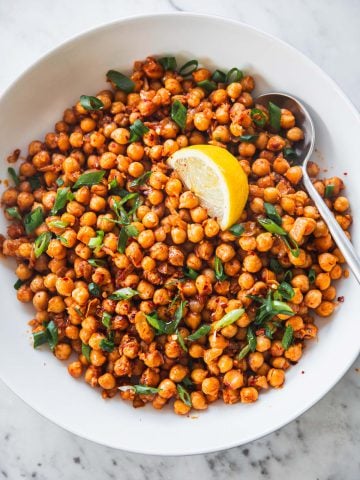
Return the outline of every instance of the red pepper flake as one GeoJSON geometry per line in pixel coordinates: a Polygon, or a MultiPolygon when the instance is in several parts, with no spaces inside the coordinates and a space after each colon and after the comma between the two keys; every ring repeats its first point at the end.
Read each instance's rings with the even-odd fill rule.
{"type": "Polygon", "coordinates": [[[305,371],[303,370],[302,369],[301,374],[305,374],[305,371]]]}
{"type": "Polygon", "coordinates": [[[344,296],[340,296],[336,299],[340,302],[343,303],[344,301],[344,296]]]}

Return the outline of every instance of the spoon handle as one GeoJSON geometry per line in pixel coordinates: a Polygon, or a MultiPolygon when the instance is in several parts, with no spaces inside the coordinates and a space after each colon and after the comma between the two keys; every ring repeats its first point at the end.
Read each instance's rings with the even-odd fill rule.
{"type": "Polygon", "coordinates": [[[323,199],[315,188],[308,175],[305,167],[303,167],[303,182],[306,189],[313,201],[323,219],[327,225],[332,236],[359,284],[360,284],[360,259],[352,244],[341,227],[336,220],[333,214],[327,206],[323,199]]]}

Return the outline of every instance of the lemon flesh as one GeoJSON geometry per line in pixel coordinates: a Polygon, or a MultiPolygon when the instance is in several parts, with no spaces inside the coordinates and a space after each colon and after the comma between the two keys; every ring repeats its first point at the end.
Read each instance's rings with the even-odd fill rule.
{"type": "Polygon", "coordinates": [[[226,230],[239,220],[244,209],[248,196],[249,189],[247,177],[237,159],[224,148],[210,145],[196,145],[177,150],[167,161],[169,166],[175,170],[186,187],[197,195],[202,206],[206,208],[209,216],[217,219],[221,229],[226,230]]]}

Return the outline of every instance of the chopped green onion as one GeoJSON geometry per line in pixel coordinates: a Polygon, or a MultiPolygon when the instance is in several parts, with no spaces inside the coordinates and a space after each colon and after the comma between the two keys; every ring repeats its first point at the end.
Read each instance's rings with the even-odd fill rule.
{"type": "Polygon", "coordinates": [[[107,264],[105,260],[97,259],[88,259],[87,261],[91,266],[96,267],[102,267],[107,265],[105,264],[107,264]]]}
{"type": "Polygon", "coordinates": [[[131,385],[127,386],[122,386],[118,389],[122,391],[133,390],[135,394],[144,395],[152,395],[157,393],[161,390],[159,388],[151,387],[144,385],[131,385]]]}
{"type": "Polygon", "coordinates": [[[108,189],[110,190],[115,189],[118,185],[117,179],[115,178],[113,178],[108,184],[108,189]]]}
{"type": "Polygon", "coordinates": [[[281,110],[279,107],[272,102],[269,102],[269,122],[271,126],[276,132],[280,130],[281,110]]]}
{"type": "Polygon", "coordinates": [[[239,137],[238,137],[240,141],[245,142],[253,143],[258,139],[258,135],[254,134],[255,135],[247,134],[246,135],[242,135],[239,137]]]}
{"type": "Polygon", "coordinates": [[[161,64],[165,71],[175,71],[177,67],[176,57],[171,56],[167,57],[163,57],[157,60],[161,64]]]}
{"type": "Polygon", "coordinates": [[[53,351],[58,342],[58,329],[54,322],[54,321],[51,320],[48,324],[46,328],[46,329],[48,336],[48,342],[51,349],[53,351]]]}
{"type": "Polygon", "coordinates": [[[74,189],[77,189],[83,186],[90,186],[99,184],[103,178],[105,174],[105,170],[96,170],[98,171],[93,171],[84,173],[79,177],[73,186],[74,189]]]}
{"type": "Polygon", "coordinates": [[[65,187],[57,190],[57,192],[53,208],[51,210],[50,214],[52,215],[56,215],[60,210],[64,208],[68,201],[72,201],[74,197],[69,187],[65,187]]]}
{"type": "Polygon", "coordinates": [[[224,271],[223,265],[220,259],[220,258],[215,255],[214,264],[214,266],[215,276],[217,280],[222,281],[226,280],[228,278],[224,271]]]}
{"type": "Polygon", "coordinates": [[[129,142],[130,143],[134,142],[140,139],[143,135],[149,131],[149,128],[143,124],[144,123],[140,120],[138,119],[134,121],[134,122],[130,127],[130,129],[129,129],[131,133],[130,137],[129,142]]]}
{"type": "Polygon", "coordinates": [[[96,253],[100,250],[102,246],[105,233],[101,230],[97,230],[99,231],[96,231],[96,237],[91,237],[88,243],[89,248],[94,249],[95,254],[96,253]]]}
{"type": "Polygon", "coordinates": [[[92,282],[88,284],[88,290],[90,294],[96,297],[100,297],[101,293],[101,291],[100,287],[96,283],[92,282]]]}
{"type": "Polygon", "coordinates": [[[264,203],[264,207],[266,215],[278,225],[281,226],[282,222],[282,218],[281,217],[278,213],[275,207],[271,203],[265,202],[264,203]]]}
{"type": "Polygon", "coordinates": [[[180,400],[188,406],[190,407],[192,406],[190,394],[188,392],[181,384],[177,384],[177,389],[180,400]]]}
{"type": "Polygon", "coordinates": [[[82,354],[90,364],[90,357],[91,347],[89,345],[82,343],[82,349],[81,347],[82,353],[82,354]]]}
{"type": "Polygon", "coordinates": [[[136,180],[131,181],[130,186],[132,188],[145,184],[146,182],[149,178],[152,172],[151,171],[147,171],[140,176],[135,179],[136,180]]]}
{"type": "Polygon", "coordinates": [[[25,229],[27,234],[30,234],[43,223],[44,218],[43,211],[41,207],[37,207],[37,208],[27,214],[24,218],[24,223],[25,229]]]}
{"type": "Polygon", "coordinates": [[[117,71],[113,70],[109,70],[106,75],[109,80],[115,84],[117,88],[126,92],[126,93],[130,93],[134,90],[135,84],[132,80],[121,73],[117,71]]]}
{"type": "Polygon", "coordinates": [[[292,279],[293,275],[291,270],[287,270],[284,275],[284,281],[286,282],[290,282],[292,279]]]}
{"type": "Polygon", "coordinates": [[[325,198],[331,198],[333,196],[334,192],[334,190],[335,186],[330,184],[325,186],[325,192],[324,194],[325,198]]]}
{"type": "Polygon", "coordinates": [[[51,350],[55,350],[54,349],[58,342],[58,329],[53,320],[51,320],[46,326],[45,330],[39,331],[33,333],[34,348],[36,348],[44,343],[48,343],[51,350]]]}
{"type": "Polygon", "coordinates": [[[239,224],[236,224],[229,228],[229,232],[230,232],[234,235],[238,237],[242,235],[242,234],[245,230],[245,227],[243,225],[239,224]]]}
{"type": "Polygon", "coordinates": [[[187,111],[186,107],[178,100],[175,100],[172,105],[171,110],[171,117],[174,122],[183,130],[184,130],[186,125],[187,111]]]}
{"type": "Polygon", "coordinates": [[[111,325],[112,317],[108,312],[104,311],[102,315],[102,324],[108,329],[109,329],[111,325]]]}
{"type": "Polygon", "coordinates": [[[211,325],[212,331],[222,330],[221,329],[232,324],[236,321],[245,313],[245,309],[241,308],[239,309],[235,309],[231,311],[226,314],[219,320],[215,322],[211,325]]]}
{"type": "Polygon", "coordinates": [[[120,289],[113,292],[108,298],[112,300],[126,300],[131,298],[134,296],[138,295],[138,291],[133,289],[129,287],[125,287],[125,288],[120,289]]]}
{"type": "Polygon", "coordinates": [[[186,340],[191,341],[195,341],[202,337],[206,335],[210,332],[212,326],[205,324],[200,327],[194,332],[186,338],[186,340]]]}
{"type": "Polygon", "coordinates": [[[182,76],[187,76],[194,72],[198,67],[198,61],[196,60],[191,60],[187,62],[180,68],[178,73],[182,76]]]}
{"type": "Polygon", "coordinates": [[[256,335],[250,325],[247,330],[247,340],[251,351],[253,352],[256,350],[257,342],[256,335]]]}
{"type": "Polygon", "coordinates": [[[128,238],[128,236],[125,228],[123,227],[122,227],[119,234],[117,248],[118,252],[123,254],[125,251],[126,246],[128,238]]]}
{"type": "Polygon", "coordinates": [[[49,245],[52,236],[50,232],[46,231],[46,232],[41,233],[36,239],[34,243],[34,254],[36,258],[40,257],[40,255],[46,251],[49,245]]]}
{"type": "Polygon", "coordinates": [[[68,222],[65,222],[61,220],[53,220],[48,223],[48,227],[49,226],[52,228],[58,228],[62,229],[67,227],[68,226],[68,222]]]}
{"type": "Polygon", "coordinates": [[[21,221],[22,219],[22,218],[19,212],[18,207],[10,207],[6,209],[7,214],[13,218],[21,221]]]}
{"type": "Polygon", "coordinates": [[[176,330],[177,340],[179,344],[184,352],[187,352],[188,350],[185,344],[184,339],[179,331],[180,330],[176,330]]]}
{"type": "Polygon", "coordinates": [[[93,96],[81,95],[80,98],[80,103],[81,105],[84,109],[89,111],[98,110],[102,109],[104,106],[103,102],[98,98],[93,96]]]}
{"type": "Polygon", "coordinates": [[[110,339],[102,339],[99,345],[102,350],[110,353],[114,350],[115,346],[114,341],[110,339]]]}
{"type": "Polygon", "coordinates": [[[20,178],[19,177],[15,171],[14,168],[10,167],[8,169],[8,173],[9,175],[12,179],[15,185],[15,186],[19,186],[20,182],[20,178]]]}
{"type": "Polygon", "coordinates": [[[64,181],[62,177],[58,177],[60,178],[57,178],[56,182],[55,182],[59,187],[64,185],[65,182],[64,181]]]}
{"type": "Polygon", "coordinates": [[[202,80],[204,81],[197,82],[197,86],[203,88],[206,92],[208,94],[217,89],[217,87],[216,83],[210,80],[202,80]]]}
{"type": "Polygon", "coordinates": [[[137,228],[133,225],[126,225],[124,228],[128,237],[137,237],[139,234],[139,232],[137,228]]]}
{"type": "Polygon", "coordinates": [[[219,83],[225,83],[226,81],[226,74],[220,70],[215,70],[211,78],[214,82],[219,83]]]}
{"type": "Polygon", "coordinates": [[[278,287],[278,292],[281,296],[283,298],[286,300],[292,300],[295,294],[295,292],[291,285],[285,281],[282,281],[278,287]]]}
{"type": "Polygon", "coordinates": [[[15,290],[18,290],[25,282],[25,281],[18,279],[14,284],[13,286],[15,290]]]}
{"type": "Polygon", "coordinates": [[[269,218],[258,218],[258,221],[263,228],[271,233],[276,234],[282,236],[286,236],[287,232],[281,227],[279,225],[269,218]]]}
{"type": "Polygon", "coordinates": [[[227,74],[226,77],[226,83],[228,83],[239,82],[243,77],[243,72],[237,68],[235,67],[231,69],[230,69],[227,74]]]}
{"type": "Polygon", "coordinates": [[[316,272],[315,270],[311,268],[308,273],[308,277],[311,284],[312,283],[315,281],[316,277],[316,272]]]}
{"type": "Polygon", "coordinates": [[[286,326],[284,334],[281,342],[284,349],[287,350],[290,346],[293,340],[293,328],[289,325],[287,326],[286,326]]]}
{"type": "Polygon", "coordinates": [[[33,337],[33,347],[36,348],[37,348],[43,344],[47,343],[48,341],[48,337],[45,329],[40,331],[34,332],[32,333],[33,337]]]}
{"type": "Polygon", "coordinates": [[[250,115],[253,121],[256,125],[260,127],[264,127],[267,121],[267,117],[265,113],[261,110],[257,108],[253,108],[250,113],[250,115]]]}
{"type": "Polygon", "coordinates": [[[285,158],[286,159],[292,161],[296,161],[298,158],[298,156],[294,149],[290,147],[285,147],[283,150],[283,155],[285,158]]]}
{"type": "Polygon", "coordinates": [[[29,178],[27,179],[30,184],[32,191],[33,191],[41,187],[41,185],[40,178],[38,174],[35,175],[31,177],[27,177],[29,178]]]}
{"type": "Polygon", "coordinates": [[[164,320],[158,318],[158,316],[156,312],[151,313],[153,314],[146,314],[146,319],[150,326],[152,326],[159,334],[163,334],[166,333],[167,327],[167,323],[163,321],[164,320]]]}
{"type": "Polygon", "coordinates": [[[283,272],[283,268],[277,259],[273,258],[271,258],[269,263],[269,267],[271,271],[272,271],[277,275],[281,274],[283,272]]]}
{"type": "Polygon", "coordinates": [[[184,267],[183,270],[184,276],[190,278],[194,280],[195,279],[198,277],[199,274],[200,273],[195,270],[189,267],[184,267]]]}
{"type": "Polygon", "coordinates": [[[246,346],[242,348],[242,349],[237,356],[237,359],[240,360],[241,360],[246,357],[246,354],[247,356],[249,352],[250,354],[251,349],[249,344],[246,345],[246,346]]]}

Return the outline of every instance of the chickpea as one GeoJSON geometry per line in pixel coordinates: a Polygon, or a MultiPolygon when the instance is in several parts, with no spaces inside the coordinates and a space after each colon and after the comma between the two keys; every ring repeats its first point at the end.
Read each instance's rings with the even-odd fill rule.
{"type": "Polygon", "coordinates": [[[191,407],[180,400],[175,400],[174,405],[174,412],[179,415],[186,415],[191,409],[191,407]]]}
{"type": "Polygon", "coordinates": [[[150,212],[146,213],[142,219],[142,222],[145,228],[154,228],[158,226],[159,222],[159,218],[157,214],[155,212],[149,211],[150,212]]]}
{"type": "Polygon", "coordinates": [[[258,159],[254,161],[251,168],[253,173],[259,177],[262,177],[269,174],[270,172],[270,162],[264,158],[258,158],[258,159]]]}
{"type": "Polygon", "coordinates": [[[219,380],[215,377],[208,377],[203,380],[201,385],[202,391],[205,395],[210,395],[216,397],[218,396],[220,385],[219,380]]]}
{"type": "Polygon", "coordinates": [[[267,376],[267,380],[272,387],[277,388],[281,387],[283,384],[285,380],[285,374],[283,370],[274,368],[271,368],[268,373],[267,376]]]}
{"type": "Polygon", "coordinates": [[[82,363],[79,361],[75,361],[71,363],[70,363],[67,368],[69,373],[72,377],[77,378],[81,377],[83,368],[82,363]]]}
{"type": "Polygon", "coordinates": [[[195,194],[193,192],[189,191],[184,191],[180,196],[179,208],[185,208],[192,209],[198,206],[199,205],[199,201],[195,194]]]}
{"type": "Polygon", "coordinates": [[[320,305],[315,310],[318,315],[322,317],[326,317],[331,315],[333,313],[334,309],[334,305],[329,301],[322,301],[320,305]]]}
{"type": "Polygon", "coordinates": [[[256,346],[256,350],[261,353],[266,351],[270,349],[271,345],[271,340],[265,336],[264,335],[260,335],[256,337],[256,342],[257,342],[256,346]]]}
{"type": "Polygon", "coordinates": [[[254,253],[249,255],[248,255],[244,258],[243,263],[243,267],[247,272],[251,273],[255,273],[259,271],[262,267],[262,263],[260,258],[254,253]]]}
{"type": "Polygon", "coordinates": [[[320,266],[322,270],[326,272],[330,272],[334,267],[336,264],[338,259],[335,255],[328,253],[323,253],[318,256],[318,261],[320,266]]]}
{"type": "Polygon", "coordinates": [[[238,370],[233,369],[226,372],[223,380],[225,385],[233,389],[237,389],[243,386],[244,384],[244,378],[242,372],[238,370]]]}
{"type": "Polygon", "coordinates": [[[256,238],[256,242],[257,250],[260,252],[264,252],[268,251],[272,248],[274,241],[274,240],[271,233],[269,232],[259,234],[256,238]]]}
{"type": "Polygon", "coordinates": [[[192,224],[187,225],[187,236],[188,240],[194,243],[199,243],[204,237],[204,231],[202,226],[196,223],[192,224]]]}
{"type": "Polygon", "coordinates": [[[61,313],[65,310],[66,306],[62,297],[58,296],[54,296],[49,299],[47,308],[48,312],[55,313],[61,313]]]}
{"type": "Polygon", "coordinates": [[[60,278],[57,278],[55,286],[58,293],[63,296],[70,296],[74,288],[74,283],[72,279],[68,277],[62,277],[64,278],[58,277],[60,278]]]}
{"type": "Polygon", "coordinates": [[[291,127],[287,132],[287,138],[291,141],[297,142],[303,139],[304,138],[304,134],[302,130],[298,127],[291,127]]]}
{"type": "Polygon", "coordinates": [[[304,298],[305,302],[305,305],[309,307],[310,308],[316,309],[321,303],[322,299],[322,295],[320,290],[318,290],[312,289],[314,290],[309,290],[306,294],[304,298]]]}
{"type": "Polygon", "coordinates": [[[296,362],[301,358],[302,354],[302,345],[300,344],[296,344],[292,345],[287,349],[285,353],[285,357],[289,360],[293,362],[296,362]]]}
{"type": "Polygon", "coordinates": [[[107,390],[109,389],[113,389],[116,385],[116,381],[114,376],[110,373],[105,373],[98,378],[98,382],[101,387],[107,390]]]}
{"type": "Polygon", "coordinates": [[[166,399],[169,399],[175,396],[177,392],[176,384],[171,380],[168,378],[163,380],[162,380],[158,386],[159,390],[159,396],[166,399]]]}
{"type": "Polygon", "coordinates": [[[58,343],[55,347],[54,352],[55,356],[60,360],[66,360],[70,357],[72,350],[71,346],[66,343],[58,343]]]}
{"type": "Polygon", "coordinates": [[[49,300],[49,296],[47,292],[43,291],[39,291],[34,294],[34,295],[32,299],[33,303],[34,306],[37,311],[43,311],[47,308],[49,300]]]}
{"type": "Polygon", "coordinates": [[[176,364],[170,369],[169,376],[170,380],[171,380],[176,383],[182,382],[188,373],[188,368],[180,364],[176,364]]]}
{"type": "Polygon", "coordinates": [[[197,410],[203,410],[207,409],[208,405],[207,404],[206,398],[203,393],[199,391],[195,391],[190,394],[191,399],[192,407],[197,410]]]}
{"type": "Polygon", "coordinates": [[[242,387],[240,391],[240,401],[243,403],[251,403],[255,402],[258,398],[258,391],[253,387],[242,387]]]}
{"type": "Polygon", "coordinates": [[[285,174],[285,177],[293,184],[298,184],[302,178],[302,170],[300,166],[292,166],[294,167],[290,167],[285,174]]]}

